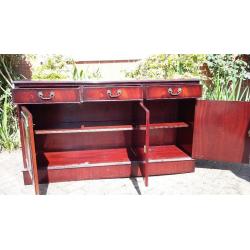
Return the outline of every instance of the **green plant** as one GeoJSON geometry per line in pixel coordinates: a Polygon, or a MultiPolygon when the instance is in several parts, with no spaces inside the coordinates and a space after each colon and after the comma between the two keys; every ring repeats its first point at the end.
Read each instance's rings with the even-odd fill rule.
{"type": "Polygon", "coordinates": [[[1,96],[1,101],[3,101],[3,105],[0,109],[1,113],[0,114],[0,147],[1,149],[12,150],[18,147],[19,146],[18,127],[17,120],[14,113],[14,109],[12,104],[10,103],[8,99],[9,93],[7,95],[8,89],[5,94],[1,96]]]}
{"type": "Polygon", "coordinates": [[[163,54],[158,55],[154,55],[140,62],[138,66],[133,71],[125,72],[125,76],[129,78],[142,79],[160,79],[183,78],[197,77],[200,78],[203,84],[203,96],[205,99],[218,100],[227,100],[250,101],[250,91],[249,86],[245,84],[246,73],[249,68],[247,63],[241,59],[241,55],[223,54],[204,55],[200,54],[177,54],[173,55],[163,54]],[[208,72],[204,71],[204,66],[206,66],[208,72]]]}
{"type": "Polygon", "coordinates": [[[24,77],[18,73],[17,67],[20,62],[24,57],[23,55],[10,55],[4,54],[6,55],[0,55],[0,150],[4,149],[11,150],[19,146],[17,121],[15,113],[15,108],[11,101],[11,90],[13,86],[13,80],[18,80],[24,77]]]}
{"type": "MultiPolygon", "coordinates": [[[[17,80],[23,78],[23,76],[18,73],[17,70],[17,66],[23,58],[24,56],[20,54],[18,55],[0,54],[0,88],[1,86],[0,94],[1,96],[4,92],[5,94],[6,89],[12,88],[13,86],[12,82],[13,80],[17,80]]],[[[10,97],[10,92],[9,95],[10,97]]]]}
{"type": "Polygon", "coordinates": [[[129,78],[144,79],[157,79],[182,78],[187,78],[200,76],[201,72],[200,67],[204,63],[205,59],[205,55],[199,54],[174,54],[170,55],[166,54],[161,54],[157,55],[154,55],[140,62],[136,69],[130,72],[125,72],[125,76],[129,78]]]}
{"type": "Polygon", "coordinates": [[[47,55],[41,56],[39,57],[41,58],[36,58],[39,56],[33,55],[29,55],[29,58],[33,61],[32,74],[32,78],[36,80],[39,79],[43,80],[47,79],[50,80],[54,80],[67,79],[68,77],[68,71],[67,66],[71,64],[72,60],[69,58],[67,58],[62,55],[47,55]],[[38,65],[36,65],[37,61],[39,61],[39,59],[41,60],[40,61],[38,65]]]}
{"type": "Polygon", "coordinates": [[[73,65],[73,69],[72,76],[73,80],[87,80],[92,79],[97,80],[101,78],[101,74],[99,68],[95,71],[93,72],[91,72],[87,70],[82,69],[78,69],[76,65],[74,63],[73,65]]]}
{"type": "Polygon", "coordinates": [[[225,100],[246,101],[250,101],[250,91],[249,86],[244,83],[246,76],[248,66],[246,62],[240,59],[239,55],[225,54],[215,54],[213,55],[208,55],[206,63],[210,74],[208,77],[209,83],[204,85],[204,98],[214,100],[225,100]]]}

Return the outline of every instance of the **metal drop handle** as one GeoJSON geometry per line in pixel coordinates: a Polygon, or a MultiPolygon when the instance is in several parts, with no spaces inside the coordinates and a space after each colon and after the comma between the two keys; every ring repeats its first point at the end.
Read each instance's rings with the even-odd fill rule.
{"type": "Polygon", "coordinates": [[[169,88],[168,91],[169,94],[173,96],[177,96],[182,92],[182,88],[178,88],[176,92],[173,92],[175,91],[171,88],[169,88]]]}
{"type": "Polygon", "coordinates": [[[107,95],[111,98],[115,98],[119,97],[122,93],[122,90],[118,89],[116,92],[116,93],[113,94],[111,90],[107,90],[107,95]]]}
{"type": "Polygon", "coordinates": [[[38,93],[38,97],[39,97],[43,100],[50,100],[55,97],[55,93],[52,91],[50,92],[48,97],[45,97],[42,91],[39,91],[38,93]]]}

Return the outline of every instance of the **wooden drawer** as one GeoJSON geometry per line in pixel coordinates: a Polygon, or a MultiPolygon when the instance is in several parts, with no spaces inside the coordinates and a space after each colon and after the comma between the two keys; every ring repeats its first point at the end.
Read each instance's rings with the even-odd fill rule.
{"type": "Polygon", "coordinates": [[[202,93],[202,87],[203,86],[195,84],[197,85],[190,85],[186,86],[180,85],[170,85],[146,86],[145,89],[145,98],[148,99],[154,99],[173,98],[196,98],[201,97],[202,93]]]}
{"type": "Polygon", "coordinates": [[[116,86],[117,87],[111,86],[113,87],[87,87],[83,88],[83,101],[116,101],[137,100],[142,100],[143,98],[143,88],[140,86],[135,86],[131,87],[123,86],[122,87],[116,86]]]}
{"type": "Polygon", "coordinates": [[[35,103],[39,104],[44,103],[42,104],[59,103],[79,103],[80,101],[80,88],[43,88],[37,89],[27,88],[24,88],[20,89],[14,89],[13,92],[13,101],[14,103],[23,104],[31,104],[35,103]]]}

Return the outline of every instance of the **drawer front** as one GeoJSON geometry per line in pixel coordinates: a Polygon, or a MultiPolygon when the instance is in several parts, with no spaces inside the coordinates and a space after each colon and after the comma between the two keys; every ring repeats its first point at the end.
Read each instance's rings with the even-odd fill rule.
{"type": "Polygon", "coordinates": [[[136,100],[142,100],[143,98],[143,88],[139,86],[137,87],[89,87],[83,88],[83,101],[117,101],[136,100]]]}
{"type": "Polygon", "coordinates": [[[24,89],[14,89],[13,92],[13,101],[14,103],[23,104],[32,104],[36,103],[39,104],[44,103],[42,104],[61,103],[79,103],[80,101],[80,88],[50,88],[32,89],[28,88],[26,89],[22,88],[24,89]]]}
{"type": "Polygon", "coordinates": [[[200,85],[192,85],[188,86],[176,85],[166,85],[164,86],[147,86],[145,90],[145,98],[148,99],[155,99],[174,98],[196,98],[201,97],[202,93],[202,86],[200,85]]]}

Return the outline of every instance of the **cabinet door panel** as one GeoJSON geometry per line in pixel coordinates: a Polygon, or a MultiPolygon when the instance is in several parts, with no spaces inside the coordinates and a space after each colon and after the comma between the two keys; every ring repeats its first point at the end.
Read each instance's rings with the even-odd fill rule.
{"type": "Polygon", "coordinates": [[[35,188],[35,193],[39,195],[39,181],[38,174],[36,157],[35,148],[34,138],[33,123],[32,116],[28,109],[24,107],[21,107],[21,113],[20,117],[21,121],[21,127],[23,131],[23,149],[22,147],[24,158],[25,156],[25,166],[29,172],[30,178],[35,188]]]}
{"type": "Polygon", "coordinates": [[[239,163],[249,163],[250,145],[250,141],[248,136],[248,132],[250,128],[250,102],[226,101],[214,101],[198,100],[196,104],[194,131],[193,158],[201,159],[239,163]]]}
{"type": "Polygon", "coordinates": [[[141,125],[145,125],[145,130],[143,130],[133,131],[133,135],[134,149],[137,159],[140,163],[139,164],[141,174],[144,178],[145,185],[148,186],[148,180],[149,172],[148,168],[149,162],[149,131],[150,113],[148,109],[145,106],[142,101],[138,104],[140,105],[135,104],[134,107],[134,119],[136,123],[141,125]]]}

